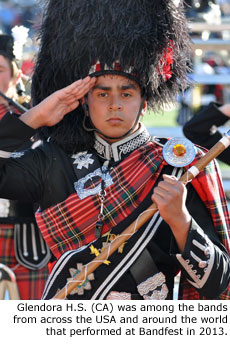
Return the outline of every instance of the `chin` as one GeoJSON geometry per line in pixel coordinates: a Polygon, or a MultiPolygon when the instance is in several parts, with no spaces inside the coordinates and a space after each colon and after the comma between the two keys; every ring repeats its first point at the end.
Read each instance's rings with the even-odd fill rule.
{"type": "Polygon", "coordinates": [[[123,132],[116,132],[114,131],[111,133],[112,132],[108,133],[103,133],[109,137],[111,138],[107,138],[103,136],[102,137],[104,140],[110,143],[116,142],[123,139],[122,137],[120,140],[120,136],[121,137],[127,132],[121,131],[123,132]]]}

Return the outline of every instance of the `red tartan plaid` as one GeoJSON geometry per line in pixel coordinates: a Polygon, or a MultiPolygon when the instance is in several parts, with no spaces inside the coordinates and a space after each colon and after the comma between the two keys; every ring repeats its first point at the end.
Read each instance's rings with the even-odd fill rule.
{"type": "Polygon", "coordinates": [[[21,300],[40,300],[42,296],[47,278],[48,276],[48,269],[49,268],[45,267],[39,270],[30,270],[20,265],[17,269],[13,270],[16,276],[16,280],[18,287],[20,295],[21,300]]]}
{"type": "Polygon", "coordinates": [[[180,287],[178,299],[181,300],[208,300],[204,297],[201,297],[199,293],[192,287],[186,279],[184,280],[180,279],[183,281],[181,282],[180,283],[180,287]]]}
{"type": "Polygon", "coordinates": [[[43,269],[37,270],[30,270],[18,264],[15,256],[14,245],[14,224],[0,224],[0,263],[5,265],[12,269],[16,276],[16,280],[18,287],[21,300],[37,300],[41,298],[45,285],[48,275],[48,268],[44,267],[43,269]]]}
{"type": "MultiPolygon", "coordinates": [[[[138,207],[152,189],[163,167],[162,160],[162,148],[154,143],[147,143],[140,148],[129,155],[130,156],[112,169],[111,176],[114,182],[112,185],[106,188],[106,198],[103,211],[104,216],[103,223],[103,233],[105,233],[125,219],[138,207]]],[[[100,200],[98,195],[89,196],[81,200],[75,192],[64,201],[43,211],[38,211],[36,215],[36,219],[44,239],[57,258],[67,250],[76,249],[96,239],[94,232],[100,209],[100,200]]]]}

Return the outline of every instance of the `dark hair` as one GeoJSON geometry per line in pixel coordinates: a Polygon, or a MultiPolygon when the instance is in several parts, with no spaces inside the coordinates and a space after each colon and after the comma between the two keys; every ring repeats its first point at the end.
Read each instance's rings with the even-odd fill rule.
{"type": "Polygon", "coordinates": [[[0,55],[2,55],[7,58],[11,61],[14,60],[15,57],[13,52],[14,40],[12,36],[5,34],[0,34],[0,55]]]}
{"type": "Polygon", "coordinates": [[[47,140],[49,137],[49,140],[55,143],[61,147],[67,152],[74,153],[91,149],[94,145],[94,140],[95,140],[93,132],[86,132],[83,127],[84,113],[81,106],[65,116],[61,122],[56,125],[52,127],[44,127],[40,128],[37,132],[36,137],[43,140],[47,140]]]}

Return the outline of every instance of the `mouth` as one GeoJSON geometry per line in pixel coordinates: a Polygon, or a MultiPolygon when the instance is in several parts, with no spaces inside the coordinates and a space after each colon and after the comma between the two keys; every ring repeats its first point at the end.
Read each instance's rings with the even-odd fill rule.
{"type": "Polygon", "coordinates": [[[118,124],[124,121],[119,117],[115,117],[115,116],[110,118],[106,121],[112,124],[118,124]]]}

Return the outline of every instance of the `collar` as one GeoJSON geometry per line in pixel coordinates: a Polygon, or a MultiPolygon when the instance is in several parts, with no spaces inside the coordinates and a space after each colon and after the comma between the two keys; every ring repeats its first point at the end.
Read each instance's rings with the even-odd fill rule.
{"type": "Polygon", "coordinates": [[[107,142],[100,137],[96,132],[95,135],[95,143],[94,148],[97,152],[99,156],[107,160],[111,160],[112,159],[116,162],[126,157],[126,155],[130,153],[149,141],[150,141],[151,137],[144,125],[141,122],[140,125],[139,129],[127,137],[123,139],[112,144],[107,143],[107,142]]]}

